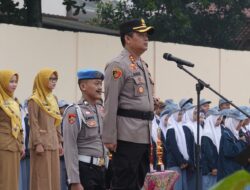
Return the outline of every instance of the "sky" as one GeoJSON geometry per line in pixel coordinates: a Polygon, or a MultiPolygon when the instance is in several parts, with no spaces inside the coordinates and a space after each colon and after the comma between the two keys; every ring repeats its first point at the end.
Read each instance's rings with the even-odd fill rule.
{"type": "MultiPolygon", "coordinates": [[[[64,5],[62,4],[63,0],[41,0],[42,2],[42,12],[48,14],[52,14],[57,15],[66,16],[66,10],[64,5]]],[[[23,0],[12,0],[15,2],[19,2],[19,7],[22,7],[24,2],[23,0]]]]}

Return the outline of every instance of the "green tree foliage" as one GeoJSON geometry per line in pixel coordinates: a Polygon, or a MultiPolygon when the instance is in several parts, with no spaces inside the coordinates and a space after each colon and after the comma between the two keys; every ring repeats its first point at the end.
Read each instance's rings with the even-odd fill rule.
{"type": "Polygon", "coordinates": [[[17,24],[21,24],[21,25],[26,23],[26,12],[27,8],[25,2],[24,5],[22,8],[18,8],[19,4],[18,2],[16,3],[13,2],[13,0],[0,0],[0,23],[6,23],[17,24]]]}
{"type": "Polygon", "coordinates": [[[236,49],[234,40],[237,35],[246,22],[246,17],[242,10],[250,7],[250,0],[199,0],[195,1],[187,0],[133,0],[129,1],[121,1],[114,5],[110,3],[98,3],[97,16],[93,21],[93,22],[99,25],[113,29],[118,29],[120,23],[131,18],[144,18],[147,22],[155,27],[156,31],[152,38],[158,41],[180,43],[213,47],[231,49],[236,49]]]}
{"type": "MultiPolygon", "coordinates": [[[[16,3],[12,0],[0,0],[0,23],[6,23],[15,24],[26,25],[42,27],[42,18],[41,1],[43,0],[24,0],[24,5],[22,8],[18,8],[19,4],[18,2],[16,3]]],[[[99,0],[82,0],[82,4],[78,5],[76,1],[77,0],[64,0],[63,3],[66,7],[67,12],[73,8],[74,10],[74,15],[78,15],[80,11],[85,14],[86,14],[85,7],[85,1],[101,1],[99,0]]]]}

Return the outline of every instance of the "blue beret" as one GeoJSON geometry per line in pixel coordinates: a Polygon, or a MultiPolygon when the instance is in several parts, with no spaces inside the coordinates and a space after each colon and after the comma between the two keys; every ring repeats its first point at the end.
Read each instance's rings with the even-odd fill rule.
{"type": "Polygon", "coordinates": [[[99,79],[103,80],[104,78],[104,76],[102,72],[95,70],[89,70],[85,69],[87,70],[80,70],[77,72],[78,80],[82,80],[93,79],[99,79]]]}

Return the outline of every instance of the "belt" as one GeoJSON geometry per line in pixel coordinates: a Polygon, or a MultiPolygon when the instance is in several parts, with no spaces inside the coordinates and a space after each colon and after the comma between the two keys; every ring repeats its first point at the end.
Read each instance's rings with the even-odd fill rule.
{"type": "Polygon", "coordinates": [[[104,158],[97,158],[92,156],[78,155],[79,162],[80,161],[86,163],[92,164],[97,166],[101,166],[100,167],[105,165],[105,161],[104,158]]]}
{"type": "Polygon", "coordinates": [[[147,111],[147,112],[135,110],[127,109],[118,108],[117,115],[125,117],[135,118],[145,120],[153,120],[154,116],[154,113],[150,111],[147,111]]]}

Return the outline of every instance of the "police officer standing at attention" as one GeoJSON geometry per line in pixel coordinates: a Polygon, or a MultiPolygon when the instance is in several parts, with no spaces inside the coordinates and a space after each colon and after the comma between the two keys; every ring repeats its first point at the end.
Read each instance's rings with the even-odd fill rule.
{"type": "Polygon", "coordinates": [[[143,19],[135,19],[123,23],[120,27],[120,37],[124,50],[106,66],[104,83],[105,89],[104,116],[103,142],[109,150],[114,152],[112,161],[113,173],[111,185],[111,190],[139,190],[143,185],[145,176],[149,169],[150,134],[152,120],[154,116],[153,83],[146,63],[141,59],[141,55],[148,49],[148,35],[153,33],[154,29],[151,27],[146,25],[143,19]]]}
{"type": "Polygon", "coordinates": [[[68,182],[70,185],[70,190],[105,190],[104,146],[101,139],[101,136],[103,128],[103,107],[95,102],[101,98],[102,90],[102,83],[104,76],[101,72],[94,70],[82,70],[78,72],[78,81],[79,87],[82,93],[82,98],[77,105],[70,105],[65,111],[63,122],[65,157],[65,161],[68,178],[68,182]]]}

